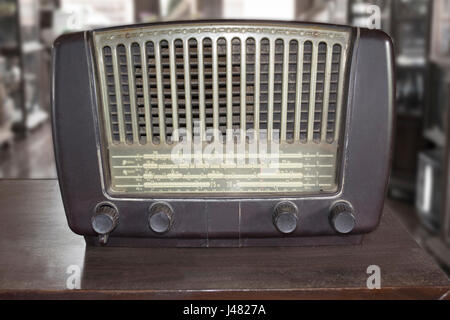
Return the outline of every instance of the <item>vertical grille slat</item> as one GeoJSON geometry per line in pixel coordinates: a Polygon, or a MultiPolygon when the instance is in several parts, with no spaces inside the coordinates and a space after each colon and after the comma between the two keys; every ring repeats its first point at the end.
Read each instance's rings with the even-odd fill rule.
{"type": "Polygon", "coordinates": [[[125,123],[123,115],[122,96],[121,83],[118,59],[119,59],[117,52],[117,47],[112,49],[112,62],[114,75],[114,80],[116,99],[115,98],[117,108],[117,112],[119,131],[119,142],[124,144],[125,140],[125,123]]]}
{"type": "Polygon", "coordinates": [[[134,112],[135,121],[133,121],[134,137],[134,142],[144,145],[147,141],[146,124],[146,117],[144,97],[143,72],[141,50],[140,43],[134,42],[128,47],[128,51],[130,62],[129,69],[131,71],[129,76],[132,78],[130,85],[131,89],[132,109],[134,112]]]}
{"type": "MultiPolygon", "coordinates": [[[[275,40],[274,53],[274,63],[273,86],[273,99],[272,124],[272,129],[278,131],[278,136],[282,135],[283,127],[286,123],[282,123],[282,111],[283,88],[284,66],[284,53],[285,45],[282,39],[275,40]]],[[[285,139],[282,140],[285,141],[285,139]]]]}
{"type": "Polygon", "coordinates": [[[160,118],[162,113],[159,109],[159,98],[157,74],[156,68],[157,68],[156,56],[155,51],[155,47],[158,48],[158,44],[156,44],[152,41],[150,41],[145,44],[146,48],[146,63],[148,70],[147,78],[148,82],[149,97],[150,111],[149,109],[151,132],[152,130],[152,136],[151,141],[156,144],[160,144],[160,118]]]}
{"type": "Polygon", "coordinates": [[[325,95],[324,96],[325,79],[326,67],[327,49],[327,45],[321,41],[318,46],[318,51],[317,56],[318,58],[317,63],[315,95],[314,114],[314,121],[313,138],[314,142],[319,143],[322,137],[322,122],[324,105],[324,101],[325,95]]]}
{"type": "Polygon", "coordinates": [[[310,89],[308,121],[308,141],[310,142],[314,140],[314,135],[315,115],[316,93],[316,87],[317,71],[318,65],[317,67],[318,57],[318,45],[315,43],[312,44],[311,59],[310,84],[310,89]]]}
{"type": "Polygon", "coordinates": [[[322,120],[321,137],[321,141],[329,141],[328,132],[328,124],[330,120],[332,120],[329,116],[329,106],[330,98],[329,100],[330,94],[330,82],[332,70],[331,71],[332,66],[332,62],[333,52],[332,48],[327,48],[326,59],[325,74],[324,85],[323,108],[322,120]]]}
{"type": "Polygon", "coordinates": [[[260,125],[260,80],[261,82],[260,73],[260,41],[255,41],[255,77],[254,100],[254,128],[256,137],[260,136],[259,135],[260,125]]]}
{"type": "Polygon", "coordinates": [[[104,88],[102,91],[102,98],[104,102],[105,106],[104,111],[104,117],[109,121],[109,125],[106,129],[107,133],[107,138],[109,143],[120,143],[120,137],[114,132],[118,132],[117,106],[114,101],[115,97],[114,74],[112,68],[112,56],[111,47],[107,46],[101,48],[99,55],[103,63],[100,66],[103,70],[100,75],[101,82],[104,84],[104,88]]]}
{"type": "Polygon", "coordinates": [[[117,46],[116,50],[117,52],[117,64],[119,72],[119,76],[118,76],[120,87],[120,94],[124,125],[123,123],[125,138],[125,142],[129,144],[133,143],[133,115],[131,105],[130,82],[131,80],[129,76],[130,72],[128,62],[127,48],[122,44],[117,46]]]}
{"type": "Polygon", "coordinates": [[[159,41],[160,68],[161,72],[160,79],[161,90],[162,114],[160,118],[160,126],[164,127],[163,141],[169,144],[172,143],[173,127],[173,106],[171,85],[170,54],[169,42],[165,40],[159,41]],[[161,123],[163,119],[163,123],[161,123]]]}
{"type": "Polygon", "coordinates": [[[288,110],[288,100],[289,78],[289,52],[290,48],[289,44],[285,43],[283,53],[283,65],[282,98],[281,123],[281,141],[286,141],[287,137],[288,115],[287,116],[288,110]]]}
{"type": "Polygon", "coordinates": [[[297,40],[292,40],[289,42],[287,74],[288,81],[287,86],[287,111],[286,140],[292,144],[297,139],[295,134],[296,130],[295,124],[297,120],[296,106],[297,98],[297,84],[299,83],[297,78],[298,74],[298,64],[299,46],[297,40]]]}
{"type": "Polygon", "coordinates": [[[205,93],[204,62],[204,50],[203,46],[205,42],[198,42],[197,49],[197,59],[198,67],[197,65],[198,72],[197,76],[198,84],[198,101],[199,117],[198,117],[200,124],[200,136],[205,140],[205,129],[206,125],[205,122],[206,118],[205,111],[206,113],[205,106],[205,93]]]}
{"type": "Polygon", "coordinates": [[[186,112],[185,116],[186,122],[186,128],[188,136],[192,135],[193,130],[192,117],[191,91],[191,85],[190,62],[190,55],[189,44],[187,40],[183,42],[184,57],[183,55],[184,63],[184,78],[185,82],[184,86],[185,94],[185,104],[186,112]]]}
{"type": "Polygon", "coordinates": [[[301,103],[301,109],[300,132],[300,140],[305,143],[308,141],[310,114],[310,110],[311,108],[310,103],[311,81],[312,59],[312,53],[313,47],[311,41],[306,41],[303,45],[303,50],[302,55],[303,59],[302,64],[303,64],[302,73],[302,80],[301,103]]]}
{"type": "MultiPolygon", "coordinates": [[[[232,66],[232,44],[228,42],[227,41],[226,54],[226,59],[227,63],[226,64],[227,86],[227,110],[226,114],[227,122],[226,120],[227,126],[227,130],[231,130],[233,125],[233,105],[232,107],[233,99],[233,94],[232,87],[233,83],[232,66]]],[[[232,138],[227,135],[227,139],[232,138]]]]}
{"type": "Polygon", "coordinates": [[[212,70],[213,76],[212,74],[213,98],[213,123],[214,135],[215,133],[214,139],[218,138],[216,134],[219,129],[219,70],[218,45],[218,41],[212,41],[212,52],[211,50],[212,58],[212,70]]]}
{"type": "Polygon", "coordinates": [[[138,133],[138,128],[137,109],[138,107],[136,101],[136,92],[135,79],[136,73],[134,69],[133,58],[132,45],[126,47],[126,54],[128,74],[129,98],[130,108],[132,120],[132,139],[130,142],[138,141],[139,138],[138,133]]]}
{"type": "Polygon", "coordinates": [[[201,115],[200,98],[200,94],[199,87],[200,89],[199,78],[199,59],[198,48],[199,46],[197,40],[193,38],[188,40],[188,55],[189,67],[190,89],[190,103],[191,125],[191,132],[194,132],[196,123],[200,122],[200,131],[197,133],[201,134],[203,125],[201,123],[201,115]]]}
{"type": "Polygon", "coordinates": [[[218,88],[218,122],[219,130],[223,133],[221,134],[226,134],[226,130],[228,125],[228,116],[227,118],[228,110],[228,85],[227,54],[227,43],[224,37],[217,40],[217,51],[218,79],[216,85],[218,88]]]}
{"type": "Polygon", "coordinates": [[[232,56],[232,128],[236,130],[240,129],[241,121],[241,105],[242,101],[240,98],[242,94],[242,84],[241,80],[242,76],[242,70],[243,66],[242,62],[241,51],[242,44],[240,38],[233,38],[231,42],[232,56]]]}
{"type": "Polygon", "coordinates": [[[268,140],[271,141],[273,136],[273,124],[274,102],[274,88],[275,66],[275,40],[269,40],[269,64],[268,87],[268,105],[267,118],[268,116],[267,123],[267,130],[268,140]]]}
{"type": "Polygon", "coordinates": [[[149,87],[148,75],[147,56],[146,46],[143,44],[141,44],[141,61],[142,75],[143,97],[144,102],[145,120],[145,142],[150,143],[152,142],[152,137],[153,135],[151,122],[152,124],[151,114],[150,110],[151,110],[150,104],[149,87]]]}
{"type": "MultiPolygon", "coordinates": [[[[186,83],[185,76],[184,45],[182,39],[176,39],[173,43],[174,48],[175,62],[175,72],[176,92],[176,96],[177,104],[176,108],[178,112],[177,119],[178,117],[178,128],[181,130],[188,130],[187,123],[186,95],[185,83],[186,83]]],[[[178,134],[178,140],[180,137],[178,134]]]]}
{"type": "Polygon", "coordinates": [[[246,46],[245,60],[246,68],[246,79],[245,84],[246,88],[245,97],[246,112],[245,116],[246,120],[246,130],[254,130],[255,128],[255,65],[256,54],[255,45],[255,39],[251,38],[247,38],[245,46],[246,46]]]}
{"type": "Polygon", "coordinates": [[[260,92],[259,115],[259,128],[262,130],[268,130],[268,115],[269,103],[268,99],[269,95],[269,53],[270,47],[269,40],[265,38],[260,41],[261,43],[260,53],[258,54],[260,57],[260,75],[259,88],[260,92]]]}
{"type": "Polygon", "coordinates": [[[245,133],[247,125],[246,126],[247,118],[247,43],[243,41],[240,41],[240,50],[241,48],[240,57],[241,58],[240,65],[240,126],[241,134],[240,132],[241,139],[245,139],[245,133]]]}
{"type": "Polygon", "coordinates": [[[301,103],[301,108],[300,131],[300,139],[303,143],[308,141],[308,129],[310,105],[311,79],[311,72],[312,50],[312,41],[306,41],[303,45],[303,50],[302,55],[303,59],[302,64],[303,64],[302,73],[302,80],[301,103]]]}
{"type": "Polygon", "coordinates": [[[199,63],[204,65],[203,77],[204,85],[203,83],[204,97],[204,130],[209,133],[211,129],[214,129],[215,117],[215,98],[213,80],[214,77],[213,72],[214,65],[213,58],[213,44],[211,38],[204,38],[202,45],[202,55],[203,63],[199,63]]]}
{"type": "Polygon", "coordinates": [[[165,126],[166,126],[165,119],[164,92],[163,88],[162,75],[161,43],[155,45],[155,64],[157,97],[158,114],[159,138],[160,143],[166,143],[165,126]]]}
{"type": "Polygon", "coordinates": [[[169,50],[170,70],[170,76],[172,108],[172,124],[173,128],[172,137],[172,141],[175,142],[179,141],[179,135],[178,128],[179,130],[178,122],[179,124],[178,115],[178,103],[177,80],[177,74],[176,59],[175,44],[175,40],[170,46],[169,50]]]}
{"type": "Polygon", "coordinates": [[[330,132],[330,140],[336,141],[339,139],[340,127],[340,123],[342,122],[337,120],[341,118],[342,108],[342,94],[344,83],[344,74],[341,70],[345,63],[345,57],[342,53],[342,47],[337,44],[333,46],[333,55],[336,54],[336,62],[332,62],[332,74],[335,73],[336,77],[337,84],[336,89],[331,91],[330,98],[335,106],[334,112],[334,118],[332,118],[333,114],[333,109],[329,110],[328,114],[328,118],[334,120],[332,121],[329,120],[330,132]],[[334,125],[334,130],[332,129],[334,125]]]}
{"type": "Polygon", "coordinates": [[[225,32],[198,34],[198,29],[190,34],[186,32],[170,35],[166,33],[146,38],[143,33],[138,37],[105,37],[96,48],[103,109],[104,128],[107,141],[112,144],[163,144],[179,141],[178,129],[186,129],[188,136],[194,135],[194,123],[198,122],[202,139],[208,138],[206,134],[212,129],[226,135],[228,129],[240,130],[244,139],[247,130],[253,129],[257,137],[263,129],[271,140],[274,130],[278,131],[281,142],[296,143],[335,143],[339,141],[343,110],[343,92],[345,83],[347,51],[349,35],[339,30],[335,33],[347,36],[323,38],[318,34],[310,37],[307,32],[297,34],[270,32],[264,28],[248,33],[235,33],[235,29],[231,28],[225,32]]]}
{"type": "Polygon", "coordinates": [[[297,45],[298,45],[297,64],[296,92],[295,116],[294,132],[295,132],[294,136],[294,140],[299,141],[301,140],[301,130],[300,132],[301,127],[302,107],[302,100],[303,78],[303,57],[304,47],[302,43],[298,42],[297,45]]]}

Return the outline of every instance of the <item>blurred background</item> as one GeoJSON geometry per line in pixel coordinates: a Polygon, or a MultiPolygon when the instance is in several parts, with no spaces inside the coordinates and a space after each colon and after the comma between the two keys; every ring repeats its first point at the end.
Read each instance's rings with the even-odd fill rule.
{"type": "Polygon", "coordinates": [[[388,204],[417,240],[448,272],[450,268],[450,196],[450,148],[449,107],[448,90],[450,86],[450,0],[271,0],[19,0],[0,0],[0,179],[55,179],[56,175],[51,138],[50,114],[51,50],[54,39],[64,33],[107,26],[159,21],[222,18],[247,19],[251,18],[291,20],[334,23],[382,29],[394,39],[396,52],[397,116],[392,173],[390,181],[388,204]]]}

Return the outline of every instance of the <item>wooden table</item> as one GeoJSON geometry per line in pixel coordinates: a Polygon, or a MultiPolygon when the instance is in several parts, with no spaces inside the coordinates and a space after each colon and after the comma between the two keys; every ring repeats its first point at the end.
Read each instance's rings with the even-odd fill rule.
{"type": "Polygon", "coordinates": [[[351,246],[283,248],[200,249],[134,248],[86,248],[83,238],[72,233],[67,226],[58,187],[57,181],[30,180],[26,181],[0,181],[0,298],[118,298],[122,299],[141,298],[273,299],[386,298],[405,298],[450,299],[450,282],[443,272],[411,238],[393,215],[390,208],[386,207],[380,228],[374,233],[367,236],[362,245],[351,246]],[[378,265],[381,269],[381,290],[370,290],[366,288],[367,268],[372,265],[378,265]],[[66,286],[68,277],[67,271],[70,266],[81,271],[81,290],[68,290],[66,286]]]}

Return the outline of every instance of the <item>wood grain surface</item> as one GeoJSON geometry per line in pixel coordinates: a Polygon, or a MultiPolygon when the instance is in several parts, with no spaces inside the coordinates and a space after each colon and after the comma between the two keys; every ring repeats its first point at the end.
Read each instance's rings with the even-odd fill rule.
{"type": "Polygon", "coordinates": [[[84,239],[70,231],[67,224],[57,182],[53,180],[4,181],[0,181],[0,298],[9,299],[38,298],[67,299],[75,298],[86,299],[106,298],[111,299],[292,299],[419,299],[449,299],[450,282],[446,276],[426,253],[412,239],[386,206],[379,229],[366,237],[361,245],[328,247],[188,249],[170,248],[86,248],[84,239]],[[381,268],[381,290],[367,290],[366,283],[368,276],[366,268],[374,264],[381,268]],[[81,272],[81,290],[68,290],[66,284],[69,275],[67,271],[70,266],[78,266],[81,272]]]}

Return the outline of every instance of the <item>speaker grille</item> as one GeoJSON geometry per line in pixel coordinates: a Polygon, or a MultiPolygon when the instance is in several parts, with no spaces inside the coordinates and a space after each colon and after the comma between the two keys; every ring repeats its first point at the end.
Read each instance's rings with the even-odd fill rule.
{"type": "Polygon", "coordinates": [[[285,26],[210,26],[189,24],[184,26],[108,30],[95,32],[94,37],[102,98],[104,129],[109,143],[114,144],[158,145],[180,140],[176,129],[184,129],[189,134],[193,135],[196,122],[203,138],[210,134],[211,129],[218,129],[225,137],[228,129],[246,130],[253,129],[255,133],[266,129],[270,138],[273,132],[277,132],[282,143],[321,143],[332,144],[338,140],[341,118],[349,34],[341,29],[285,26]]]}

